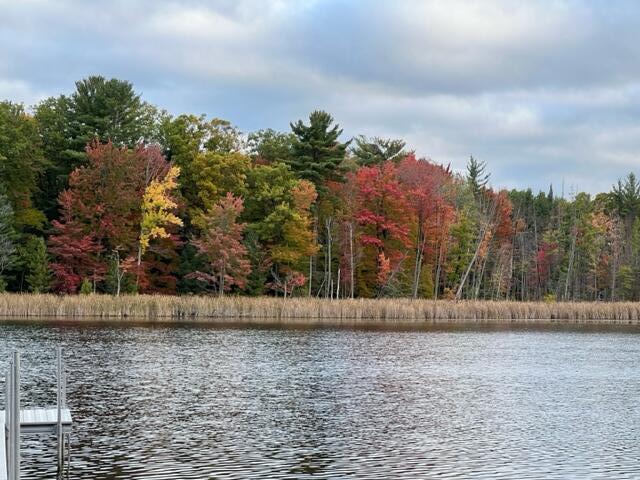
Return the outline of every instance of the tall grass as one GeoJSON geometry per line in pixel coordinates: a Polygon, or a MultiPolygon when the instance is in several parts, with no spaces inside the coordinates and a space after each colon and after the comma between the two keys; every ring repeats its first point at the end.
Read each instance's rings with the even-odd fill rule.
{"type": "Polygon", "coordinates": [[[156,321],[179,321],[225,323],[292,323],[314,325],[411,325],[437,323],[489,322],[510,323],[567,323],[640,325],[640,303],[568,303],[465,301],[461,302],[401,299],[375,299],[334,300],[299,298],[286,299],[266,297],[228,297],[139,295],[115,297],[103,295],[68,296],[22,294],[0,294],[0,318],[9,319],[41,318],[60,319],[134,319],[156,321]]]}

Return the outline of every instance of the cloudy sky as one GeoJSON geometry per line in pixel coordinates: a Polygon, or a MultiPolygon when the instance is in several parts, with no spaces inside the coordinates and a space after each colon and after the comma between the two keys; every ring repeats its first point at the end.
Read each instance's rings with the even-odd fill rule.
{"type": "Polygon", "coordinates": [[[345,129],[345,137],[361,134],[403,138],[418,154],[461,170],[470,154],[488,163],[494,186],[547,188],[551,182],[558,193],[564,180],[566,195],[575,190],[606,191],[617,178],[632,170],[640,171],[640,1],[566,1],[290,0],[151,1],[115,0],[0,0],[0,97],[32,105],[44,97],[73,91],[73,81],[93,73],[130,80],[145,99],[175,113],[200,113],[228,119],[246,132],[267,127],[286,130],[289,123],[318,108],[328,110],[345,129]]]}

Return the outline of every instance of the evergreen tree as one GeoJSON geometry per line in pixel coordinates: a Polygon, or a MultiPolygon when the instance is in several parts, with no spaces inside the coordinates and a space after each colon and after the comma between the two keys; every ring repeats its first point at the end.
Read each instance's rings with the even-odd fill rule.
{"type": "Polygon", "coordinates": [[[467,164],[467,174],[466,178],[473,191],[474,196],[478,197],[482,191],[486,188],[490,177],[490,173],[486,173],[486,162],[479,162],[471,156],[469,161],[467,164]]]}
{"type": "Polygon", "coordinates": [[[3,190],[11,204],[15,225],[20,230],[24,227],[32,227],[39,228],[43,227],[44,217],[42,213],[33,207],[33,200],[37,191],[38,178],[47,166],[40,148],[40,141],[35,120],[25,112],[22,105],[9,102],[0,102],[0,178],[4,186],[3,190]]]}
{"type": "Polygon", "coordinates": [[[45,194],[39,201],[39,205],[52,219],[56,212],[56,200],[59,192],[65,188],[69,174],[77,167],[87,164],[86,147],[93,141],[110,142],[119,147],[126,146],[131,147],[160,139],[159,126],[163,113],[141,99],[130,82],[116,79],[106,79],[101,76],[91,76],[76,83],[76,90],[70,95],[46,99],[37,106],[35,114],[43,143],[43,150],[50,165],[48,170],[41,180],[41,188],[45,194]]]}
{"type": "Polygon", "coordinates": [[[371,166],[380,164],[386,161],[390,160],[397,164],[401,162],[408,154],[405,150],[405,141],[398,139],[387,139],[376,137],[370,139],[362,135],[355,138],[355,146],[352,151],[353,154],[356,158],[358,165],[365,166],[371,166]]]}
{"type": "Polygon", "coordinates": [[[25,285],[30,292],[41,293],[48,291],[51,283],[51,273],[49,269],[49,258],[46,247],[46,243],[42,237],[37,237],[30,235],[24,244],[19,247],[18,251],[23,272],[25,285]]]}
{"type": "Polygon", "coordinates": [[[70,96],[69,124],[72,141],[71,148],[78,152],[83,152],[85,147],[96,138],[104,142],[109,141],[118,146],[134,146],[138,143],[154,139],[157,113],[154,107],[141,100],[140,95],[135,92],[131,83],[113,78],[108,80],[101,76],[91,76],[76,83],[76,91],[70,96]]]}
{"type": "Polygon", "coordinates": [[[313,182],[317,189],[323,190],[326,180],[341,180],[341,165],[344,159],[347,148],[351,141],[340,143],[339,138],[343,131],[337,124],[333,125],[334,120],[331,115],[323,111],[315,111],[310,114],[308,126],[301,120],[290,124],[292,131],[295,136],[292,147],[292,157],[286,160],[298,177],[313,182]]]}
{"type": "Polygon", "coordinates": [[[7,271],[15,265],[17,259],[16,252],[16,236],[13,224],[13,210],[6,195],[0,192],[0,291],[4,291],[6,287],[7,283],[5,276],[7,271]]]}
{"type": "Polygon", "coordinates": [[[633,226],[640,213],[640,183],[634,173],[632,172],[627,175],[624,181],[620,180],[613,188],[611,195],[611,204],[614,210],[624,222],[625,239],[624,248],[624,253],[625,261],[629,262],[631,251],[631,239],[633,230],[633,226]]]}

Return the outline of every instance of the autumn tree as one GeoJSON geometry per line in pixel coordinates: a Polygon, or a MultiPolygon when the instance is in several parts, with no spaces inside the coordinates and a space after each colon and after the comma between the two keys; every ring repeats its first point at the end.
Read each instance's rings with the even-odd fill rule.
{"type": "Polygon", "coordinates": [[[402,296],[470,299],[640,301],[640,183],[632,172],[607,191],[593,196],[583,192],[555,195],[553,184],[543,191],[522,190],[498,191],[491,188],[486,164],[471,157],[464,172],[457,174],[428,160],[417,159],[402,139],[356,136],[352,143],[341,140],[342,129],[327,112],[314,111],[307,120],[292,123],[290,132],[263,129],[245,136],[227,120],[188,114],[172,116],[145,102],[129,82],[95,76],[78,81],[72,93],[44,99],[31,113],[20,104],[0,101],[0,288],[13,291],[124,292],[202,293],[208,289],[256,294],[344,297],[402,296]]]}
{"type": "MultiPolygon", "coordinates": [[[[52,251],[57,257],[64,256],[66,238],[92,245],[89,251],[96,254],[100,268],[94,268],[103,274],[107,269],[108,261],[117,253],[117,257],[131,267],[135,266],[139,246],[142,212],[142,201],[146,188],[156,180],[164,178],[170,167],[157,147],[138,146],[134,149],[119,148],[111,143],[104,144],[94,143],[87,151],[88,165],[76,169],[69,177],[69,189],[61,194],[62,219],[54,225],[55,232],[49,241],[54,243],[52,251]]],[[[58,285],[65,282],[59,274],[72,279],[72,289],[77,288],[77,271],[73,276],[67,275],[65,265],[54,260],[54,273],[59,277],[58,285]]],[[[98,282],[102,277],[96,274],[94,278],[98,282]]]]}
{"type": "Polygon", "coordinates": [[[277,285],[282,283],[284,296],[293,292],[293,288],[305,284],[305,278],[301,271],[305,260],[317,252],[317,247],[311,227],[311,208],[317,197],[316,189],[310,181],[301,180],[291,189],[291,202],[288,206],[280,205],[272,212],[271,225],[279,224],[279,231],[277,235],[279,241],[271,247],[270,254],[275,267],[272,271],[277,285]]]}
{"type": "Polygon", "coordinates": [[[428,295],[436,295],[447,245],[448,233],[455,216],[455,209],[449,198],[453,185],[453,178],[449,169],[424,160],[419,160],[413,155],[408,155],[400,163],[398,167],[398,174],[407,196],[407,201],[415,217],[412,223],[414,227],[413,237],[414,264],[411,290],[413,298],[417,298],[421,284],[424,284],[422,271],[425,264],[435,266],[435,278],[431,278],[430,271],[428,281],[429,289],[428,295]]]}
{"type": "Polygon", "coordinates": [[[238,152],[223,153],[205,152],[196,156],[193,164],[198,173],[194,179],[194,185],[197,190],[197,197],[192,204],[190,211],[192,219],[196,217],[209,209],[229,192],[237,196],[242,196],[246,194],[246,183],[247,173],[250,167],[250,159],[245,155],[238,152]]]}
{"type": "Polygon", "coordinates": [[[107,79],[101,76],[91,76],[75,82],[75,90],[72,94],[46,99],[37,106],[35,114],[43,144],[42,148],[50,165],[45,175],[41,177],[41,188],[44,194],[39,203],[52,219],[55,214],[56,198],[61,190],[66,188],[68,176],[75,168],[86,165],[88,160],[85,149],[92,142],[111,142],[114,146],[132,148],[141,143],[151,143],[160,140],[159,125],[163,114],[152,105],[143,101],[130,82],[113,78],[107,79]]]}
{"type": "Polygon", "coordinates": [[[56,291],[63,293],[76,293],[83,281],[91,281],[94,291],[97,283],[103,279],[106,269],[102,255],[104,248],[93,230],[85,224],[77,206],[77,202],[73,191],[68,190],[61,193],[60,198],[60,220],[52,220],[53,231],[48,241],[49,251],[53,257],[50,268],[54,275],[54,287],[56,291]]]}
{"type": "Polygon", "coordinates": [[[356,220],[362,231],[359,238],[361,244],[369,256],[368,261],[361,267],[365,270],[361,276],[360,294],[367,296],[382,294],[397,274],[407,256],[410,245],[409,233],[410,229],[408,220],[411,216],[411,209],[399,179],[396,167],[391,161],[372,167],[363,167],[349,177],[349,181],[354,181],[358,191],[356,220]]]}
{"type": "Polygon", "coordinates": [[[170,237],[169,229],[173,226],[183,226],[183,221],[174,214],[177,204],[173,199],[172,195],[177,186],[177,179],[180,173],[179,167],[173,165],[162,178],[154,178],[146,187],[142,198],[140,232],[138,246],[136,283],[138,283],[143,256],[149,247],[152,239],[166,239],[170,237]]]}
{"type": "Polygon", "coordinates": [[[288,166],[281,163],[270,165],[256,165],[248,172],[247,187],[248,191],[245,207],[244,217],[248,223],[247,230],[250,252],[254,254],[252,258],[254,275],[267,274],[259,277],[268,285],[278,284],[276,277],[281,279],[289,277],[299,282],[301,277],[293,272],[301,273],[304,269],[303,264],[308,257],[316,253],[317,247],[311,226],[311,208],[316,198],[315,188],[311,182],[296,179],[288,166]]]}
{"type": "Polygon", "coordinates": [[[197,202],[197,191],[196,180],[199,175],[199,166],[193,165],[199,155],[206,153],[224,155],[240,151],[242,147],[242,142],[239,131],[227,121],[218,118],[208,119],[204,116],[188,115],[184,114],[174,117],[164,117],[160,129],[167,159],[181,168],[181,193],[189,203],[197,202]]]}
{"type": "Polygon", "coordinates": [[[356,293],[356,275],[360,258],[359,231],[356,219],[356,214],[359,208],[358,201],[359,190],[351,174],[345,182],[330,182],[329,187],[331,191],[331,196],[336,199],[334,215],[338,224],[337,230],[338,234],[337,244],[339,249],[338,258],[339,278],[337,282],[337,288],[342,290],[344,296],[354,298],[356,293]]]}
{"type": "Polygon", "coordinates": [[[207,267],[206,271],[197,271],[188,275],[192,278],[214,286],[220,296],[234,287],[241,289],[245,287],[251,266],[247,257],[248,253],[242,239],[243,231],[247,225],[237,222],[243,210],[243,200],[228,193],[224,197],[214,204],[203,217],[199,219],[201,235],[192,242],[199,252],[205,259],[207,267]]]}

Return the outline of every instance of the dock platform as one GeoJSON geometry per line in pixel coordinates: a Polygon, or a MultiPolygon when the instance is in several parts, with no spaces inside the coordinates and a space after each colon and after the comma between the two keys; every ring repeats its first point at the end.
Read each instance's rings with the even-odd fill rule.
{"type": "MultiPolygon", "coordinates": [[[[56,434],[58,422],[58,412],[56,407],[51,408],[41,408],[21,410],[20,414],[21,434],[56,434]]],[[[72,421],[70,410],[66,408],[61,410],[62,424],[62,429],[63,433],[68,433],[71,431],[72,421]]],[[[5,418],[5,412],[0,409],[0,425],[6,425],[5,418]]]]}
{"type": "Polygon", "coordinates": [[[20,480],[20,436],[34,434],[55,435],[57,439],[58,461],[58,479],[63,478],[66,464],[66,475],[68,479],[69,471],[70,437],[72,426],[72,418],[70,410],[66,406],[66,376],[64,370],[62,356],[62,349],[58,347],[57,405],[53,407],[39,408],[21,408],[20,389],[20,354],[15,352],[10,362],[10,366],[5,383],[5,409],[0,411],[0,480],[20,480]],[[65,452],[65,439],[67,448],[65,452]],[[65,453],[67,457],[65,463],[65,453]]]}

